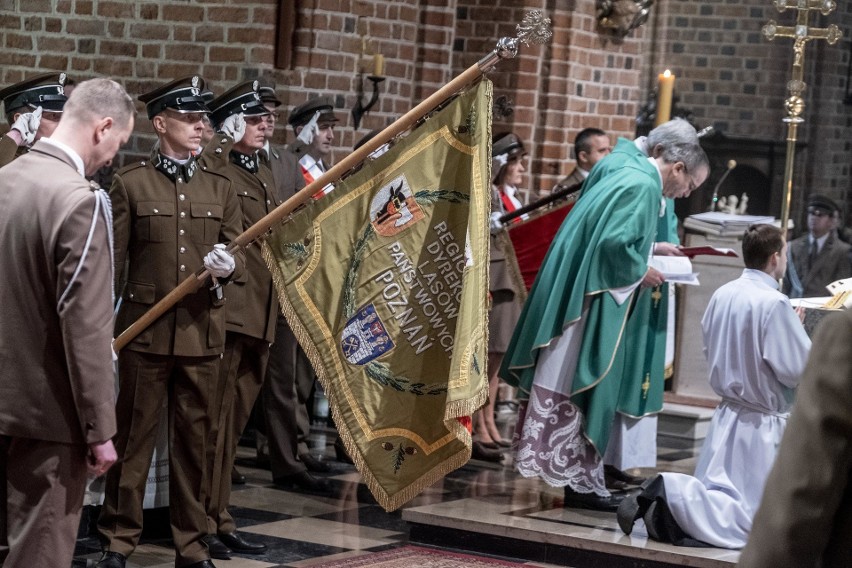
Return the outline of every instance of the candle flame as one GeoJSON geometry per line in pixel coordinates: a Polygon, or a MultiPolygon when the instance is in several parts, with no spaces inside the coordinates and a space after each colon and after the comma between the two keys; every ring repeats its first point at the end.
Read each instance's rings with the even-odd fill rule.
{"type": "Polygon", "coordinates": [[[663,74],[664,77],[670,77],[672,74],[670,70],[668,69],[666,69],[663,74]]]}

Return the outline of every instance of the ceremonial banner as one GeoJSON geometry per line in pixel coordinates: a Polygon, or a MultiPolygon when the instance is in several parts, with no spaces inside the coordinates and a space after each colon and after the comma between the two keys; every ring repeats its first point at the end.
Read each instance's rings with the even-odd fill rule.
{"type": "Polygon", "coordinates": [[[265,241],[264,252],[280,296],[283,312],[313,364],[328,397],[334,419],[347,450],[379,503],[387,510],[394,510],[470,458],[471,441],[466,418],[484,403],[487,393],[486,369],[490,162],[491,83],[485,80],[458,97],[375,160],[363,163],[357,172],[334,184],[335,189],[277,228],[265,241]]]}

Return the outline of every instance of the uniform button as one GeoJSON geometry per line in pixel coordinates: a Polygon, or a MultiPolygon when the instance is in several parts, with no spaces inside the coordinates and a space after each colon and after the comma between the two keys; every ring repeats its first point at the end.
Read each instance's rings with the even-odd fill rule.
{"type": "Polygon", "coordinates": [[[130,299],[134,299],[134,293],[130,292],[132,293],[129,293],[129,297],[130,299]]]}
{"type": "Polygon", "coordinates": [[[266,202],[268,205],[271,204],[271,200],[266,200],[266,202]]]}
{"type": "Polygon", "coordinates": [[[179,231],[179,235],[182,236],[185,234],[185,230],[184,229],[180,229],[179,231]]]}
{"type": "Polygon", "coordinates": [[[248,195],[248,192],[246,191],[243,192],[244,195],[248,195]]]}
{"type": "Polygon", "coordinates": [[[147,163],[144,161],[142,161],[141,164],[143,166],[147,163]]]}
{"type": "Polygon", "coordinates": [[[265,189],[267,187],[267,185],[265,182],[262,184],[265,189]]]}
{"type": "Polygon", "coordinates": [[[211,211],[207,211],[207,216],[209,216],[207,217],[212,216],[212,212],[211,211]]]}
{"type": "Polygon", "coordinates": [[[186,248],[184,247],[180,247],[179,251],[182,255],[183,254],[186,252],[186,248]]]}
{"type": "Polygon", "coordinates": [[[222,148],[216,148],[215,153],[220,154],[222,153],[222,148]]]}
{"type": "Polygon", "coordinates": [[[222,138],[221,141],[221,143],[225,143],[227,142],[227,138],[222,138]]]}
{"type": "Polygon", "coordinates": [[[185,218],[186,217],[186,213],[185,212],[181,212],[180,215],[181,218],[185,218]]]}
{"type": "Polygon", "coordinates": [[[180,194],[179,197],[180,200],[183,201],[185,200],[185,196],[184,194],[180,194]]]}
{"type": "Polygon", "coordinates": [[[183,182],[182,178],[178,177],[180,178],[177,178],[177,183],[183,183],[183,182]]]}
{"type": "Polygon", "coordinates": [[[206,166],[202,166],[202,167],[201,169],[205,171],[207,170],[206,166]]]}
{"type": "Polygon", "coordinates": [[[186,271],[186,267],[185,265],[181,265],[179,270],[182,272],[185,272],[186,271]]]}

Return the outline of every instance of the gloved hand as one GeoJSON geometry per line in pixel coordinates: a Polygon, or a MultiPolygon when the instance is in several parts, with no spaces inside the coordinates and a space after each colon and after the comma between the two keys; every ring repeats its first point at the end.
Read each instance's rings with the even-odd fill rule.
{"type": "Polygon", "coordinates": [[[34,111],[20,114],[16,120],[12,124],[11,129],[15,130],[21,134],[22,141],[22,145],[30,146],[34,141],[36,133],[38,130],[42,113],[42,107],[37,107],[34,111]]]}
{"type": "Polygon", "coordinates": [[[226,249],[224,244],[215,244],[213,249],[204,258],[203,263],[208,272],[215,278],[224,278],[230,275],[235,270],[235,261],[233,256],[226,249]]]}
{"type": "Polygon", "coordinates": [[[236,143],[240,141],[245,133],[246,128],[246,124],[243,113],[231,115],[224,120],[219,130],[226,135],[231,137],[234,141],[236,143]]]}
{"type": "Polygon", "coordinates": [[[506,226],[499,219],[504,215],[499,212],[492,212],[490,220],[490,230],[491,234],[495,234],[500,232],[506,226]]]}
{"type": "Polygon", "coordinates": [[[297,137],[297,139],[306,145],[310,145],[312,142],[316,134],[319,134],[318,119],[321,113],[317,111],[312,118],[302,129],[297,137]]]}

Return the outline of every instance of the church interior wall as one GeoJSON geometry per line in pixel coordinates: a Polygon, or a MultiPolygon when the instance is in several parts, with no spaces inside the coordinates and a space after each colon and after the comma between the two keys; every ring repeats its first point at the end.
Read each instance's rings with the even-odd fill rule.
{"type": "MultiPolygon", "coordinates": [[[[495,113],[494,130],[514,130],[527,144],[530,155],[526,200],[552,185],[573,168],[571,141],[583,127],[598,126],[615,136],[634,136],[638,111],[651,99],[657,74],[668,68],[675,72],[677,107],[689,110],[698,126],[712,125],[729,137],[784,141],[783,104],[792,56],[791,40],[766,41],[759,30],[770,18],[786,25],[795,20],[790,10],[779,15],[770,1],[708,0],[702,2],[658,1],[653,4],[649,21],[619,41],[599,31],[596,0],[251,0],[184,0],[132,2],[113,0],[0,0],[0,84],[7,85],[38,71],[65,70],[78,81],[98,75],[115,77],[133,94],[181,75],[200,73],[217,93],[241,80],[262,78],[274,81],[287,110],[316,94],[332,95],[338,107],[338,160],[366,132],[385,126],[493,49],[497,37],[514,35],[514,27],[528,9],[542,9],[553,21],[554,40],[549,45],[522,47],[519,58],[502,62],[488,76],[494,83],[494,96],[510,114],[495,113]],[[355,131],[351,114],[361,84],[369,97],[374,54],[382,54],[385,63],[379,101],[355,131]],[[281,9],[295,13],[295,30],[289,38],[280,33],[278,19],[281,9]],[[289,67],[275,67],[281,43],[292,46],[289,67]]],[[[806,56],[806,121],[798,131],[803,149],[797,159],[794,204],[800,207],[806,190],[817,189],[845,203],[850,192],[850,152],[852,148],[852,106],[844,105],[852,34],[852,0],[841,0],[831,16],[815,18],[814,25],[838,24],[846,35],[836,46],[811,41],[806,56]]],[[[139,131],[119,158],[120,164],[144,156],[154,137],[140,105],[139,131]]],[[[293,132],[279,127],[275,141],[291,142],[293,132]]]]}

